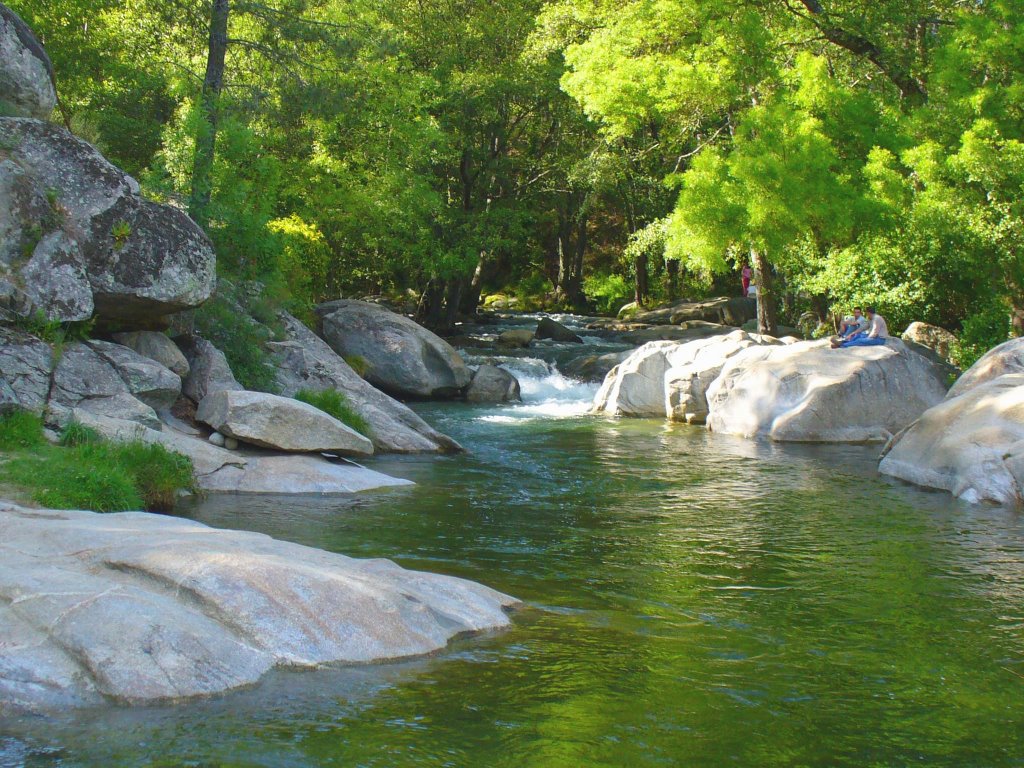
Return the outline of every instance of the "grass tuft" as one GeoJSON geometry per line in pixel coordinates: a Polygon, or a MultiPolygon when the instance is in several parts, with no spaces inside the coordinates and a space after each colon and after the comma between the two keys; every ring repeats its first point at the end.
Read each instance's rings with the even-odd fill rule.
{"type": "Polygon", "coordinates": [[[304,389],[296,393],[295,399],[313,406],[337,419],[359,433],[365,436],[370,435],[370,426],[364,417],[352,408],[344,394],[336,389],[327,389],[320,391],[304,389]]]}
{"type": "Polygon", "coordinates": [[[105,440],[96,431],[73,422],[63,432],[60,445],[51,445],[43,438],[41,418],[17,413],[0,418],[0,449],[6,454],[0,464],[0,481],[24,489],[33,501],[53,509],[86,509],[102,512],[138,510],[165,512],[172,510],[179,490],[195,490],[195,482],[192,464],[188,458],[170,451],[161,445],[140,442],[115,443],[105,440]]]}

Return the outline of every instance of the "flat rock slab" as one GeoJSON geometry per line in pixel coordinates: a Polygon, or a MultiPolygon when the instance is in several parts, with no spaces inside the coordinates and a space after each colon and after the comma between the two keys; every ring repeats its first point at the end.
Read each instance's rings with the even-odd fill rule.
{"type": "Polygon", "coordinates": [[[332,663],[366,663],[436,652],[458,635],[497,629],[509,625],[508,610],[518,605],[515,599],[464,579],[405,570],[387,560],[358,560],[249,532],[220,530],[182,519],[143,513],[98,514],[93,512],[33,510],[0,501],[0,715],[53,711],[107,701],[144,704],[214,694],[253,683],[274,666],[309,667],[332,663]]]}
{"type": "Polygon", "coordinates": [[[340,452],[348,454],[368,455],[373,453],[373,446],[370,440],[328,414],[312,406],[294,399],[260,392],[242,391],[217,391],[205,397],[199,405],[196,418],[222,434],[253,445],[290,452],[340,452]]]}

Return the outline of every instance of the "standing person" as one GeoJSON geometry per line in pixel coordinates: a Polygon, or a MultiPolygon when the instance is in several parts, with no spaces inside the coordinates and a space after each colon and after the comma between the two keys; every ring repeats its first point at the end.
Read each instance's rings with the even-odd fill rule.
{"type": "Polygon", "coordinates": [[[748,297],[752,276],[752,271],[749,264],[745,263],[742,269],[741,274],[743,297],[748,297]]]}
{"type": "Polygon", "coordinates": [[[886,320],[877,313],[874,307],[866,307],[865,312],[868,322],[868,328],[857,333],[837,345],[833,342],[833,349],[837,346],[844,348],[858,346],[879,346],[884,345],[889,335],[886,320]]]}

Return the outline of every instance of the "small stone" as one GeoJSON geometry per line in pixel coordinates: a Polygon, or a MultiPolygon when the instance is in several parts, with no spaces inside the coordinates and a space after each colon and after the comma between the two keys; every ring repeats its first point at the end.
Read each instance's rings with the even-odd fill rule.
{"type": "Polygon", "coordinates": [[[224,447],[226,444],[226,439],[224,435],[219,432],[215,431],[208,437],[208,441],[212,444],[219,447],[224,447]]]}
{"type": "Polygon", "coordinates": [[[239,447],[239,442],[236,438],[228,437],[224,439],[223,446],[229,450],[237,450],[239,447]]]}

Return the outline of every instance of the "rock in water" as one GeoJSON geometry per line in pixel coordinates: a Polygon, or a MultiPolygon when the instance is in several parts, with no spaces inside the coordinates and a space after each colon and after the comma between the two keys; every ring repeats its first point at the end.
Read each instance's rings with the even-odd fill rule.
{"type": "Polygon", "coordinates": [[[1024,496],[1024,373],[1012,373],[985,381],[929,409],[912,425],[893,440],[879,465],[879,472],[923,486],[946,490],[969,502],[989,501],[1004,504],[1020,504],[1024,496]]]}
{"type": "Polygon", "coordinates": [[[500,346],[514,348],[528,348],[536,336],[533,331],[522,329],[514,329],[503,332],[499,335],[496,343],[500,346]]]}
{"type": "Polygon", "coordinates": [[[354,300],[339,300],[320,305],[316,310],[320,320],[322,336],[335,352],[345,358],[360,357],[367,365],[365,380],[385,391],[400,396],[423,398],[451,398],[459,396],[470,382],[471,374],[461,357],[447,342],[411,320],[375,304],[354,300]]]}
{"type": "Polygon", "coordinates": [[[250,444],[290,452],[321,452],[326,451],[362,455],[373,454],[373,444],[365,437],[328,414],[308,404],[293,399],[260,392],[222,390],[212,393],[202,400],[197,411],[197,418],[225,436],[250,444]]]}
{"type": "Polygon", "coordinates": [[[738,330],[728,334],[686,342],[660,341],[651,342],[637,350],[610,371],[594,400],[592,411],[614,416],[665,417],[678,421],[703,424],[708,412],[705,391],[719,374],[728,359],[751,346],[769,343],[778,344],[777,340],[738,330]]]}
{"type": "Polygon", "coordinates": [[[7,5],[0,4],[0,113],[45,120],[50,116],[56,104],[56,94],[51,63],[45,51],[33,32],[7,5]]]}
{"type": "Polygon", "coordinates": [[[283,312],[281,318],[288,341],[268,343],[268,349],[278,357],[276,379],[282,395],[293,396],[302,389],[317,391],[332,389],[342,392],[349,406],[367,422],[370,438],[377,452],[417,453],[422,452],[457,452],[462,450],[457,442],[435,430],[408,407],[380,391],[363,379],[334,351],[296,318],[283,312]]]}
{"type": "Polygon", "coordinates": [[[948,393],[947,398],[958,397],[973,388],[1006,374],[1015,373],[1024,373],[1024,338],[1016,338],[1003,343],[987,352],[956,381],[948,393]]]}
{"type": "Polygon", "coordinates": [[[158,322],[166,315],[201,305],[210,296],[214,286],[215,255],[207,236],[180,210],[143,199],[136,181],[106,161],[95,148],[56,125],[28,118],[0,118],[0,143],[6,148],[0,165],[0,282],[20,288],[33,305],[28,309],[44,311],[52,320],[73,321],[95,316],[110,326],[158,322]],[[18,256],[27,252],[29,259],[22,265],[18,256]]]}
{"type": "Polygon", "coordinates": [[[888,339],[885,346],[831,349],[826,341],[797,343],[783,346],[761,346],[748,349],[731,358],[707,392],[710,414],[706,423],[712,431],[749,437],[764,436],[777,441],[834,442],[884,442],[918,418],[925,410],[941,401],[947,392],[943,368],[922,355],[912,351],[899,339],[888,339]]]}
{"type": "Polygon", "coordinates": [[[576,358],[561,366],[562,372],[569,377],[588,382],[602,382],[613,368],[626,360],[636,350],[626,350],[621,352],[614,352],[601,355],[590,355],[576,358]]]}
{"type": "Polygon", "coordinates": [[[243,387],[234,377],[224,354],[208,341],[197,336],[192,336],[179,339],[178,344],[190,368],[189,374],[183,379],[182,388],[183,393],[197,403],[201,402],[208,395],[218,391],[243,391],[243,387]]]}
{"type": "Polygon", "coordinates": [[[575,333],[565,326],[550,318],[544,317],[539,322],[535,334],[536,339],[548,339],[559,342],[568,343],[583,343],[583,339],[575,333]]]}
{"type": "Polygon", "coordinates": [[[519,382],[512,374],[505,370],[496,366],[485,364],[480,366],[475,373],[466,393],[466,401],[473,403],[502,403],[512,401],[519,401],[521,398],[519,382]]]}
{"type": "Polygon", "coordinates": [[[213,529],[184,519],[140,513],[101,514],[70,511],[29,510],[0,501],[0,716],[25,712],[49,712],[107,701],[143,704],[214,694],[253,683],[274,666],[309,667],[329,663],[363,663],[433,653],[455,636],[507,627],[515,599],[464,579],[405,570],[387,560],[358,560],[248,532],[213,529]]]}

